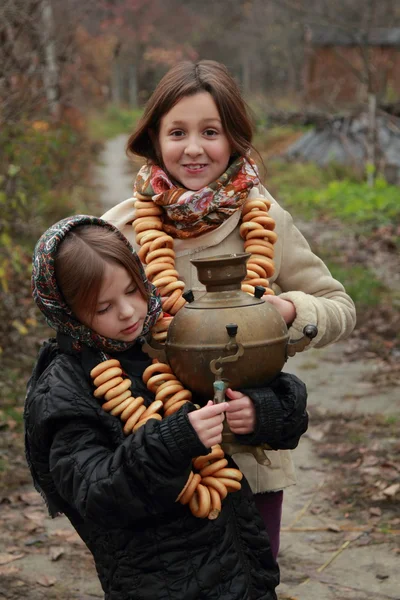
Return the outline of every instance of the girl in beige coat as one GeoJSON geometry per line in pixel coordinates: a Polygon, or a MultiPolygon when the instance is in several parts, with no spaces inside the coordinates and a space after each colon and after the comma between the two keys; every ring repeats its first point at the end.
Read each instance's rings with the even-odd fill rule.
{"type": "MultiPolygon", "coordinates": [[[[213,61],[201,61],[197,63],[184,62],[173,67],[161,81],[147,104],[143,117],[128,142],[128,152],[148,160],[136,178],[134,196],[108,211],[103,217],[118,227],[138,251],[143,263],[147,264],[148,276],[160,288],[165,312],[175,314],[183,304],[182,288],[192,289],[195,295],[204,291],[197,278],[191,259],[246,251],[251,253],[244,289],[250,291],[260,284],[267,288],[265,299],[273,304],[285,319],[292,339],[300,338],[305,324],[316,324],[318,333],[311,346],[321,347],[348,336],[356,325],[354,304],[340,283],[333,278],[322,260],[312,252],[306,240],[295,226],[289,213],[281,208],[259,181],[257,167],[250,157],[252,134],[252,126],[238,88],[224,66],[213,61]]],[[[275,555],[278,551],[283,489],[296,482],[290,450],[280,451],[266,451],[269,466],[259,465],[251,454],[236,454],[234,458],[248,480],[267,528],[275,555]]],[[[237,408],[226,417],[231,429],[236,434],[252,433],[255,423],[254,407],[249,397],[229,389],[226,395],[237,408]]]]}

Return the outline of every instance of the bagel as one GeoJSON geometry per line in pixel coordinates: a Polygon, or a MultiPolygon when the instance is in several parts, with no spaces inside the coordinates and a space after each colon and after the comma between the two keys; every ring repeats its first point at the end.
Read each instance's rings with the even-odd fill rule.
{"type": "Polygon", "coordinates": [[[110,359],[100,363],[90,371],[90,374],[91,378],[95,379],[99,375],[109,368],[115,367],[119,367],[120,366],[120,362],[118,360],[114,359],[110,359]]]}
{"type": "Polygon", "coordinates": [[[132,383],[131,383],[130,379],[124,379],[115,387],[109,390],[104,396],[105,400],[107,401],[112,399],[119,395],[131,387],[132,383]]]}
{"type": "Polygon", "coordinates": [[[95,390],[93,394],[96,398],[104,396],[110,390],[119,384],[124,381],[122,377],[118,376],[108,380],[95,390]]]}
{"type": "Polygon", "coordinates": [[[226,467],[228,465],[228,461],[224,458],[206,466],[202,469],[201,469],[200,473],[202,477],[212,476],[216,472],[221,469],[226,467]]]}
{"type": "Polygon", "coordinates": [[[194,492],[201,480],[201,476],[198,474],[194,474],[193,477],[187,486],[185,491],[181,497],[179,501],[180,503],[184,505],[188,503],[191,499],[194,493],[194,492]]]}
{"type": "Polygon", "coordinates": [[[133,428],[140,419],[140,418],[146,410],[145,406],[142,405],[132,414],[126,422],[124,426],[123,430],[126,435],[130,433],[131,433],[133,428]]]}
{"type": "Polygon", "coordinates": [[[111,379],[122,374],[122,369],[118,367],[112,367],[100,374],[94,379],[93,384],[97,387],[101,386],[104,383],[110,379],[111,379]]]}
{"type": "Polygon", "coordinates": [[[189,503],[190,511],[191,509],[192,514],[198,518],[206,518],[210,512],[211,506],[211,499],[210,494],[208,488],[203,485],[199,483],[189,503]]]}

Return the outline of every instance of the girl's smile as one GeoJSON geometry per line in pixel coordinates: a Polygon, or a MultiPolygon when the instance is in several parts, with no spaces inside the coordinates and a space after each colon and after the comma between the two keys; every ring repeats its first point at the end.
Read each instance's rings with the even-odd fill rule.
{"type": "Polygon", "coordinates": [[[200,93],[182,98],[161,120],[158,141],[163,163],[170,176],[189,190],[198,190],[216,180],[227,168],[231,154],[231,149],[220,118],[217,107],[211,94],[207,92],[200,93]]]}

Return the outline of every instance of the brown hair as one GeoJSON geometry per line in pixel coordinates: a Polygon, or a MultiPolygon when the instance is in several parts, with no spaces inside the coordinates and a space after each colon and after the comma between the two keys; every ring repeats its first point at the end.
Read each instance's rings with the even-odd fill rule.
{"type": "Polygon", "coordinates": [[[67,304],[74,312],[84,307],[91,321],[95,314],[106,263],[114,263],[125,268],[137,286],[144,299],[148,299],[148,295],[137,263],[133,258],[131,250],[116,233],[100,226],[92,225],[88,226],[78,226],[68,233],[60,245],[55,258],[55,274],[58,286],[67,304]]]}
{"type": "Polygon", "coordinates": [[[215,61],[203,60],[195,63],[188,61],[181,62],[176,65],[162,78],[148,102],[143,115],[138,124],[136,129],[130,137],[127,144],[127,154],[140,156],[155,164],[160,164],[160,160],[155,147],[154,139],[158,136],[161,118],[182,98],[202,92],[209,92],[215,101],[224,129],[233,152],[237,155],[243,156],[251,149],[255,150],[252,145],[253,127],[247,108],[237,85],[225,66],[215,61]]]}

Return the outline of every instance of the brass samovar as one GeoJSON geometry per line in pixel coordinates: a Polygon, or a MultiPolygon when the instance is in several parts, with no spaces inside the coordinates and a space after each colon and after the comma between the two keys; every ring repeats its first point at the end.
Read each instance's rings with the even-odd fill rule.
{"type": "MultiPolygon", "coordinates": [[[[212,398],[217,402],[225,401],[225,388],[240,389],[266,386],[282,369],[288,357],[304,349],[317,334],[317,327],[311,323],[304,328],[302,339],[290,341],[287,325],[275,307],[263,298],[265,288],[256,285],[254,297],[241,290],[241,282],[246,278],[246,263],[251,254],[243,253],[191,260],[192,264],[197,268],[199,281],[206,287],[206,292],[196,300],[190,290],[183,295],[188,302],[175,316],[170,325],[164,346],[150,339],[143,347],[149,355],[169,364],[177,377],[194,395],[194,400],[203,403],[212,398]]],[[[265,460],[265,454],[257,448],[244,446],[237,443],[226,422],[223,437],[223,449],[230,454],[238,451],[252,452],[262,464],[265,460]]]]}

